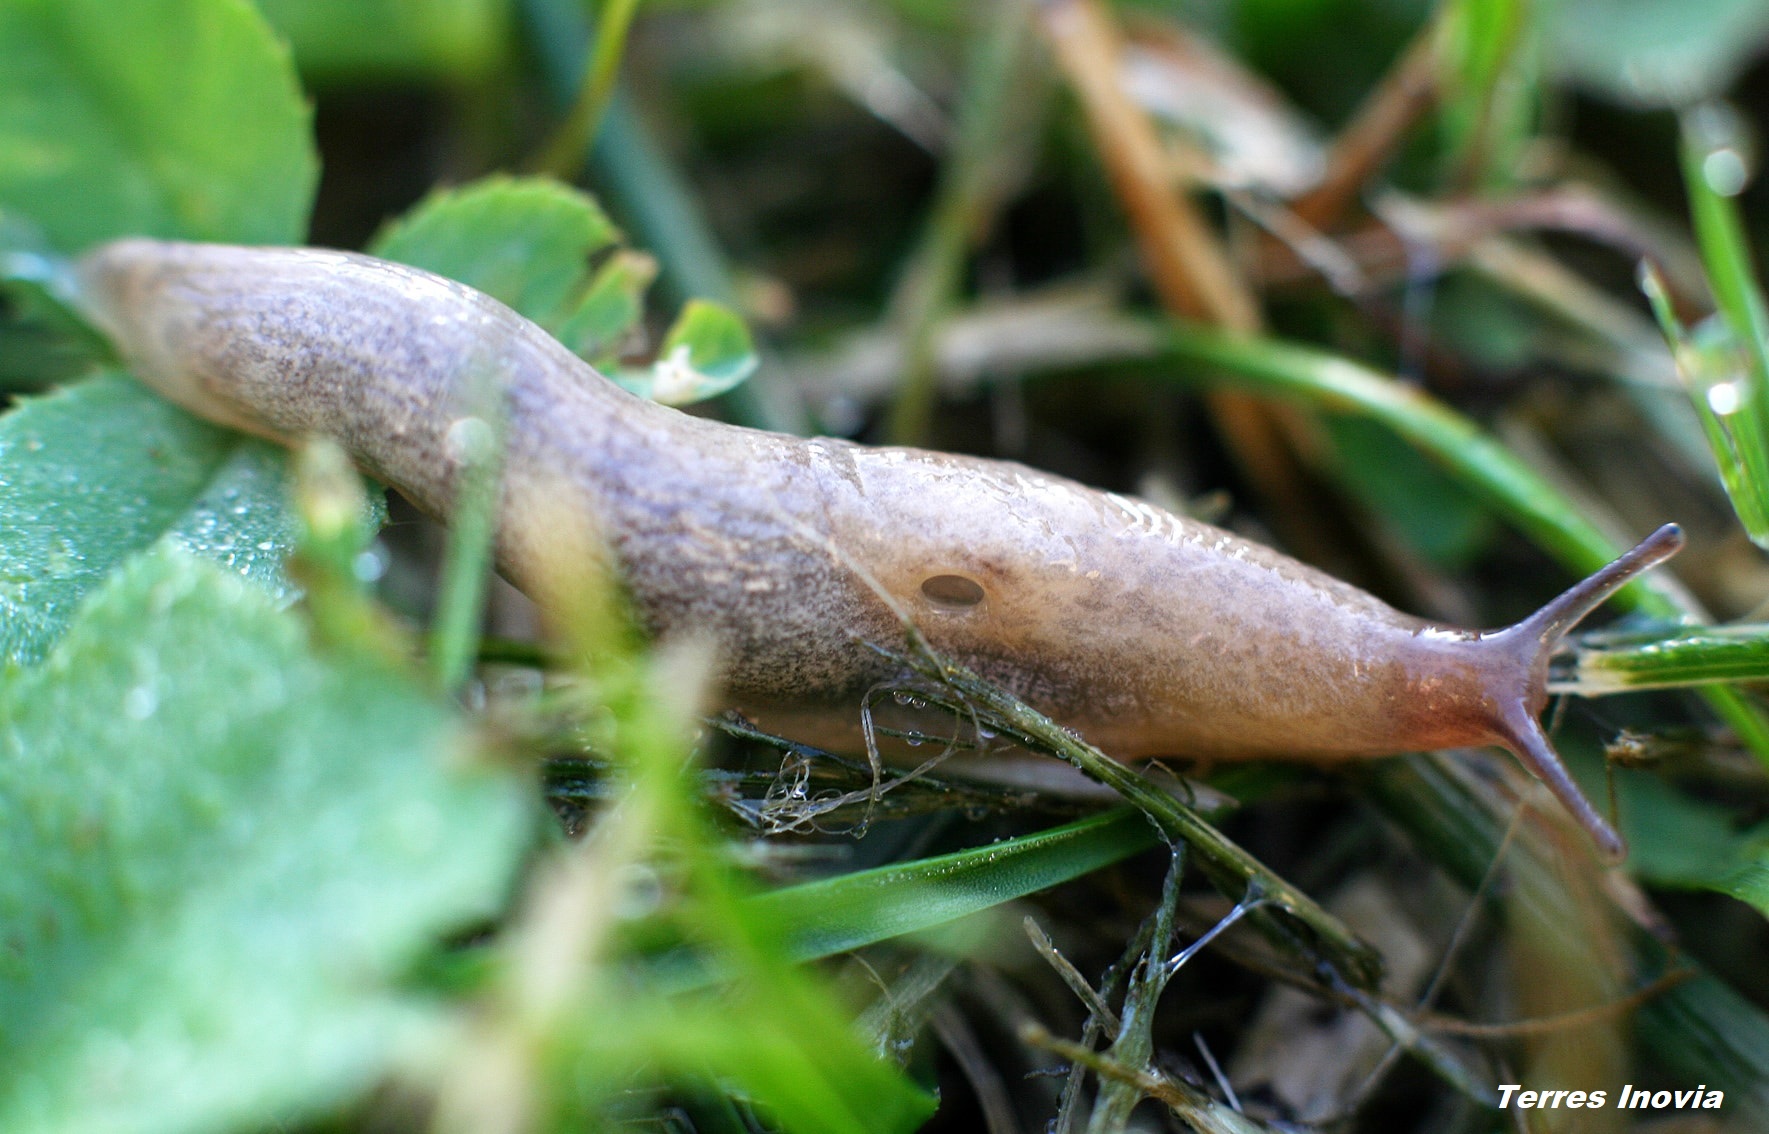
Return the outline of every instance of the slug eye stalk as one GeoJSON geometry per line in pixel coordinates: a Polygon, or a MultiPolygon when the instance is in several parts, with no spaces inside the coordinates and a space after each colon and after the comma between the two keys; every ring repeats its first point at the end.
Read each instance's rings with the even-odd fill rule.
{"type": "Polygon", "coordinates": [[[1548,700],[1545,689],[1550,656],[1562,645],[1565,635],[1623,586],[1674,556],[1687,542],[1679,525],[1665,524],[1608,565],[1569,588],[1524,621],[1487,638],[1511,655],[1509,665],[1526,677],[1522,690],[1496,701],[1496,717],[1489,722],[1498,739],[1533,774],[1544,783],[1590,837],[1603,858],[1611,864],[1620,863],[1628,854],[1625,840],[1583,794],[1541,728],[1536,716],[1548,700]]]}

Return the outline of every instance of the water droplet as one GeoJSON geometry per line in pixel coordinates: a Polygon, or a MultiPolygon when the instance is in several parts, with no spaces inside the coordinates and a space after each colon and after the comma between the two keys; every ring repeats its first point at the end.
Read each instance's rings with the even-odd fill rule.
{"type": "Polygon", "coordinates": [[[1709,387],[1706,396],[1709,407],[1716,415],[1727,416],[1736,413],[1741,408],[1742,398],[1736,382],[1722,382],[1709,387]]]}
{"type": "Polygon", "coordinates": [[[1753,139],[1739,112],[1728,103],[1716,101],[1702,104],[1687,112],[1682,120],[1686,143],[1701,155],[1700,176],[1715,193],[1729,197],[1738,194],[1750,179],[1755,162],[1753,139]]]}
{"type": "Polygon", "coordinates": [[[1749,170],[1743,157],[1736,149],[1725,147],[1708,153],[1702,163],[1702,177],[1718,195],[1729,197],[1737,196],[1745,187],[1749,179],[1749,170]]]}
{"type": "Polygon", "coordinates": [[[493,452],[496,437],[490,425],[483,419],[473,415],[455,420],[448,428],[445,435],[445,446],[452,459],[463,464],[480,462],[488,458],[493,452]]]}
{"type": "Polygon", "coordinates": [[[137,721],[144,721],[153,715],[157,709],[159,701],[158,693],[149,682],[133,687],[126,693],[123,706],[125,714],[131,719],[137,721]]]}
{"type": "Polygon", "coordinates": [[[75,544],[66,537],[58,535],[51,539],[45,553],[45,568],[49,575],[56,578],[66,578],[78,572],[82,565],[83,558],[75,544]]]}
{"type": "Polygon", "coordinates": [[[382,578],[386,571],[388,564],[386,552],[378,544],[365,549],[356,556],[352,564],[353,573],[359,582],[372,583],[382,578]]]}
{"type": "Polygon", "coordinates": [[[906,706],[912,704],[914,699],[908,692],[898,691],[892,694],[892,698],[896,704],[906,706]]]}

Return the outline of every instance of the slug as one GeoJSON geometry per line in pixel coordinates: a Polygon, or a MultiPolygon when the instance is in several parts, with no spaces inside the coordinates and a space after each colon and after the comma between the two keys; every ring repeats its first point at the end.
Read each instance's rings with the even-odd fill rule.
{"type": "Polygon", "coordinates": [[[537,327],[482,293],[414,268],[342,252],[166,243],[132,239],[94,249],[75,268],[85,307],[140,379],[199,416],[285,442],[316,434],[337,438],[363,468],[436,518],[448,517],[463,458],[449,440],[475,375],[497,374],[505,397],[506,435],[497,540],[499,569],[525,591],[541,586],[561,508],[593,519],[649,632],[710,634],[717,643],[728,702],[768,730],[804,737],[854,731],[867,693],[905,676],[892,654],[909,619],[933,646],[1116,755],[1338,761],[1457,746],[1502,745],[1546,784],[1610,861],[1626,855],[1622,839],[1578,790],[1539,725],[1549,656],[1569,629],[1626,582],[1674,554],[1684,537],[1670,524],[1518,624],[1487,633],[1431,624],[1277,552],[1180,515],[1009,462],[780,435],[713,422],[645,401],[614,386],[537,327]]]}

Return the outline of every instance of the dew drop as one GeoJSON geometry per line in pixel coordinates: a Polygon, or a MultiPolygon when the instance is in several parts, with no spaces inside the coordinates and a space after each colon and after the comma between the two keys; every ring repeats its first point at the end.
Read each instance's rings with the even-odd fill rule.
{"type": "Polygon", "coordinates": [[[83,564],[83,557],[74,543],[66,537],[58,535],[52,538],[46,551],[45,560],[45,569],[53,578],[67,578],[78,572],[83,564]]]}
{"type": "Polygon", "coordinates": [[[355,557],[352,564],[353,573],[359,582],[372,583],[382,578],[388,566],[386,553],[377,545],[364,550],[355,557]]]}
{"type": "Polygon", "coordinates": [[[455,420],[448,428],[445,435],[445,446],[452,459],[459,463],[475,463],[486,459],[492,454],[495,438],[492,427],[483,419],[474,415],[455,420]]]}
{"type": "Polygon", "coordinates": [[[1744,158],[1736,149],[1725,147],[1708,153],[1702,163],[1702,176],[1712,190],[1723,197],[1736,197],[1745,187],[1749,179],[1749,172],[1744,158]]]}
{"type": "Polygon", "coordinates": [[[159,699],[157,692],[150,683],[145,683],[131,688],[125,695],[123,708],[126,715],[132,720],[143,721],[151,717],[157,710],[159,699]]]}
{"type": "Polygon", "coordinates": [[[1715,384],[1707,390],[1706,396],[1709,407],[1716,415],[1728,416],[1737,412],[1741,408],[1742,400],[1737,383],[1728,381],[1715,384]]]}

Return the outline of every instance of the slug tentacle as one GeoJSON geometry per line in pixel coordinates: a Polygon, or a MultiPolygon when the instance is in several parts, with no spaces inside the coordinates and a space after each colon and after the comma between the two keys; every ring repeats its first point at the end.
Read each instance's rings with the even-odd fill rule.
{"type": "Polygon", "coordinates": [[[1508,691],[1495,688],[1494,718],[1490,723],[1500,743],[1510,750],[1529,771],[1542,781],[1588,834],[1607,861],[1618,862],[1626,856],[1626,842],[1581,792],[1536,719],[1547,701],[1546,680],[1550,659],[1570,630],[1627,583],[1673,556],[1686,543],[1683,532],[1675,523],[1662,526],[1614,561],[1572,586],[1529,617],[1511,627],[1483,638],[1507,654],[1506,668],[1523,679],[1520,688],[1508,691]]]}
{"type": "Polygon", "coordinates": [[[1627,856],[1627,843],[1607,819],[1600,814],[1572,777],[1544,732],[1535,716],[1522,708],[1504,709],[1495,724],[1501,743],[1516,756],[1523,765],[1542,782],[1588,835],[1604,860],[1611,865],[1619,863],[1627,856]]]}
{"type": "Polygon", "coordinates": [[[1686,537],[1678,524],[1665,524],[1609,564],[1568,589],[1518,625],[1516,629],[1537,638],[1543,646],[1541,663],[1545,670],[1547,653],[1557,647],[1564,635],[1620,589],[1639,576],[1668,560],[1686,545],[1686,537]]]}

